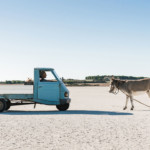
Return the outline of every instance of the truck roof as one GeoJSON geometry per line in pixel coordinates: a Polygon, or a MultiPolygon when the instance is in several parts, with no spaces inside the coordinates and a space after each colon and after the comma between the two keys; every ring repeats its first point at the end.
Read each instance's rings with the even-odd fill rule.
{"type": "Polygon", "coordinates": [[[45,70],[43,71],[55,70],[52,68],[45,68],[37,67],[33,69],[36,70],[45,70]]]}

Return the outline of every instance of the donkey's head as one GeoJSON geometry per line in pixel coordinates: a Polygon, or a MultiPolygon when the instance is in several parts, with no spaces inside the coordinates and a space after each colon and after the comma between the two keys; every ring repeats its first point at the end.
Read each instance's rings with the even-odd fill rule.
{"type": "Polygon", "coordinates": [[[124,82],[126,81],[122,81],[118,79],[114,79],[112,76],[111,81],[110,88],[109,92],[115,94],[116,94],[119,89],[119,88],[121,85],[122,84],[126,83],[124,82]]]}

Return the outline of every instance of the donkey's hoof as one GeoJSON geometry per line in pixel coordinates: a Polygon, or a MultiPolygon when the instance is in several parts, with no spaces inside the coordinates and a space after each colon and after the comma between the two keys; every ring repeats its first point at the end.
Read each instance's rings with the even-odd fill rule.
{"type": "Polygon", "coordinates": [[[126,110],[127,108],[128,107],[124,107],[123,110],[126,110]]]}
{"type": "Polygon", "coordinates": [[[135,107],[131,107],[131,110],[135,109],[133,108],[135,107]]]}

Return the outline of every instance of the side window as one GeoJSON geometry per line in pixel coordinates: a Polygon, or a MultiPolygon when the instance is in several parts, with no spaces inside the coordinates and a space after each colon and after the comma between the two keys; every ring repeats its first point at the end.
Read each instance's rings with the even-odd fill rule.
{"type": "Polygon", "coordinates": [[[52,73],[51,71],[41,71],[40,74],[40,82],[57,82],[56,78],[55,77],[52,73]]]}
{"type": "Polygon", "coordinates": [[[57,81],[55,77],[52,73],[53,72],[48,71],[46,72],[47,76],[46,79],[49,80],[57,82],[55,81],[57,81]]]}

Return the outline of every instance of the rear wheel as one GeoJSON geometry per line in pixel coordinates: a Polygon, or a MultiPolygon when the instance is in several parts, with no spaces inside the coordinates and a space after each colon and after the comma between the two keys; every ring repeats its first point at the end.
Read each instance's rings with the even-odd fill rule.
{"type": "Polygon", "coordinates": [[[6,101],[6,106],[5,110],[8,110],[10,108],[11,104],[10,100],[8,98],[6,101]]]}
{"type": "Polygon", "coordinates": [[[4,99],[0,99],[0,112],[3,112],[6,108],[6,101],[4,99]]]}
{"type": "Polygon", "coordinates": [[[65,103],[67,104],[56,105],[56,108],[60,111],[66,111],[69,107],[69,103],[65,103]]]}

